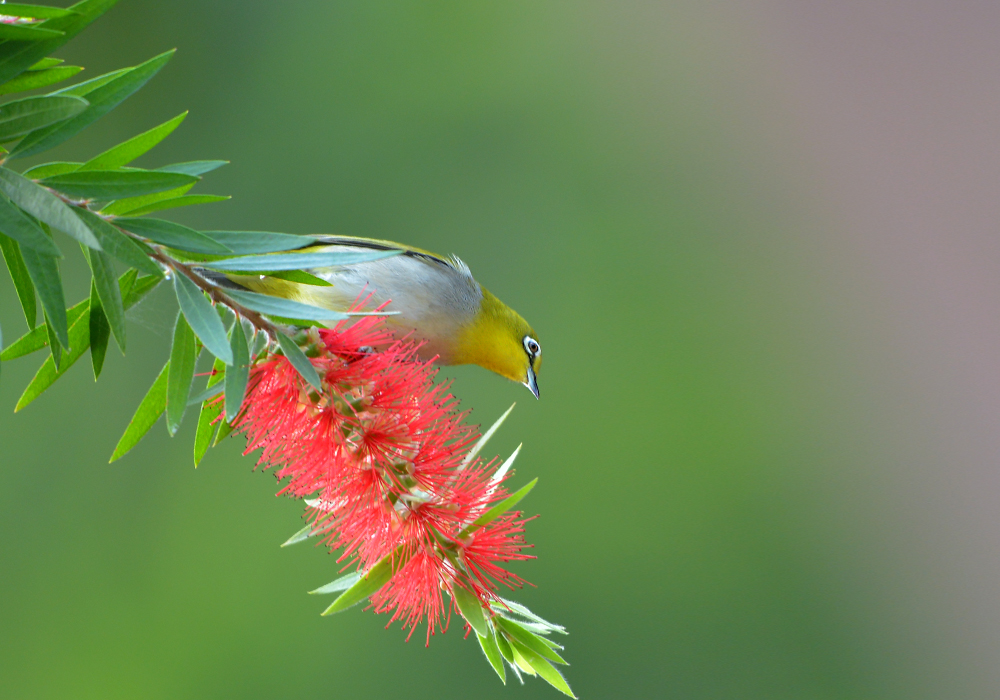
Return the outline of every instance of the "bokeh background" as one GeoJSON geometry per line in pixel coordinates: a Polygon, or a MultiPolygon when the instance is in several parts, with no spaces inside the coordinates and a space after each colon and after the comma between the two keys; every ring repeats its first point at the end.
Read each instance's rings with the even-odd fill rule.
{"type": "MultiPolygon", "coordinates": [[[[541,399],[474,367],[446,371],[473,421],[490,423],[514,400],[518,407],[491,447],[503,455],[524,441],[515,483],[542,477],[525,507],[542,516],[528,528],[538,558],[515,568],[534,584],[515,597],[570,629],[567,678],[582,698],[952,699],[997,697],[1000,692],[1000,430],[1000,196],[1000,4],[984,2],[746,2],[392,2],[127,0],[57,54],[97,75],[178,46],[178,56],[143,91],[53,155],[81,160],[190,108],[188,121],[141,164],[221,157],[233,161],[198,188],[233,200],[176,212],[176,220],[200,227],[350,234],[395,239],[464,258],[484,284],[533,322],[545,349],[541,399]]],[[[113,352],[96,386],[85,361],[21,414],[10,413],[41,356],[4,364],[0,386],[0,696],[7,698],[323,698],[391,695],[412,698],[554,698],[557,693],[537,680],[503,686],[457,625],[425,646],[361,609],[320,619],[326,600],[304,594],[337,576],[334,558],[308,545],[277,547],[300,526],[300,504],[273,496],[277,486],[231,439],[192,469],[193,420],[171,441],[160,424],[128,458],[109,466],[106,459],[166,355],[174,308],[165,293],[134,310],[128,357],[113,352]]],[[[0,321],[9,340],[24,327],[7,277],[0,281],[0,321]]],[[[66,266],[71,300],[87,291],[80,259],[66,266]]]]}

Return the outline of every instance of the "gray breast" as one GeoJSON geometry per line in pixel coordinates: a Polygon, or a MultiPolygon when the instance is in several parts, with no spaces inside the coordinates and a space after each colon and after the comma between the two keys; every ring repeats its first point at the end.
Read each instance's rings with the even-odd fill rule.
{"type": "MultiPolygon", "coordinates": [[[[371,293],[370,309],[389,301],[386,311],[398,312],[387,320],[398,336],[413,332],[413,337],[427,342],[421,353],[425,358],[438,354],[443,365],[450,362],[450,340],[455,338],[460,329],[472,321],[479,309],[483,293],[466,266],[458,260],[446,261],[418,254],[406,254],[354,265],[313,270],[313,274],[331,283],[333,287],[311,287],[310,294],[326,297],[327,304],[339,308],[346,308],[371,293]]],[[[328,246],[327,250],[357,250],[348,246],[328,246]]]]}

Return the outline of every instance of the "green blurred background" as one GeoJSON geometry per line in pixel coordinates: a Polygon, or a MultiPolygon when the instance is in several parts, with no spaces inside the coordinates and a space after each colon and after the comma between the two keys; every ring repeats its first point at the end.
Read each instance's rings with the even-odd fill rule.
{"type": "MultiPolygon", "coordinates": [[[[543,515],[528,528],[537,558],[514,568],[534,584],[514,596],[544,616],[569,626],[567,678],[581,698],[988,698],[999,689],[997,398],[1000,393],[1000,250],[996,245],[998,150],[997,8],[981,3],[385,2],[127,0],[57,54],[97,75],[178,46],[178,55],[145,89],[52,156],[81,160],[190,108],[187,122],[140,164],[225,157],[233,163],[209,177],[198,191],[234,195],[230,202],[178,211],[174,219],[198,227],[386,237],[464,258],[482,283],[530,319],[544,346],[541,399],[476,367],[445,370],[475,423],[490,423],[514,400],[518,407],[490,448],[505,455],[523,441],[515,485],[540,476],[526,509],[543,515]]],[[[334,558],[308,545],[277,547],[300,526],[301,504],[274,496],[276,486],[231,439],[192,469],[193,420],[171,441],[160,424],[126,459],[109,466],[106,460],[166,354],[175,307],[163,292],[135,310],[127,358],[112,352],[98,385],[84,362],[21,414],[10,413],[41,357],[4,364],[0,391],[0,698],[557,698],[540,680],[502,685],[458,624],[428,647],[361,609],[320,619],[326,600],[304,594],[337,576],[334,558]]],[[[24,329],[10,281],[0,280],[0,320],[8,340],[24,329]]],[[[71,300],[87,291],[82,260],[65,266],[71,300]]]]}

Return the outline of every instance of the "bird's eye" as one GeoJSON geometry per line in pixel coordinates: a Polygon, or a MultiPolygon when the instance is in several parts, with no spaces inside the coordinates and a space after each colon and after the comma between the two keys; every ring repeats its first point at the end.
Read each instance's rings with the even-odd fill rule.
{"type": "Polygon", "coordinates": [[[539,354],[541,350],[539,343],[536,340],[529,336],[524,336],[523,342],[525,349],[529,355],[533,357],[539,354]]]}

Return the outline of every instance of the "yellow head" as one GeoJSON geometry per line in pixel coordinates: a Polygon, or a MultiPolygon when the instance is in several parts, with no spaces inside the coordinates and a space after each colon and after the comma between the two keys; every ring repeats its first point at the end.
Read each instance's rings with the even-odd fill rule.
{"type": "Polygon", "coordinates": [[[525,385],[538,398],[537,374],[541,364],[541,348],[534,331],[524,319],[484,288],[482,299],[478,313],[471,323],[464,327],[459,337],[453,360],[453,364],[476,364],[507,378],[525,385]]]}

